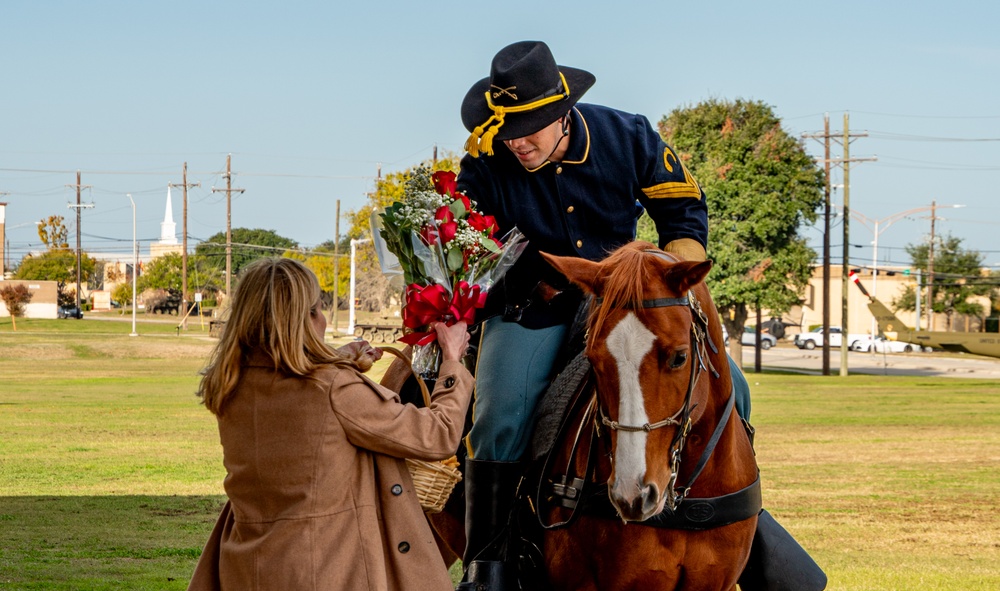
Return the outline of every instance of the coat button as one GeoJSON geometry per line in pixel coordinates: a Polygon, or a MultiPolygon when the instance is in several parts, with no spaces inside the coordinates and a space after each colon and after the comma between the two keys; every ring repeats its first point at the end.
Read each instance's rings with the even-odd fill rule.
{"type": "Polygon", "coordinates": [[[410,545],[409,543],[404,541],[405,542],[400,542],[398,546],[398,551],[401,553],[407,553],[410,549],[410,545]]]}
{"type": "Polygon", "coordinates": [[[562,168],[561,166],[557,166],[556,169],[556,174],[561,174],[563,169],[562,168]]]}
{"type": "Polygon", "coordinates": [[[581,240],[577,240],[576,243],[577,248],[582,248],[583,244],[583,241],[581,240]]]}
{"type": "Polygon", "coordinates": [[[570,205],[566,210],[567,213],[573,213],[574,209],[575,209],[574,206],[570,205]]]}
{"type": "Polygon", "coordinates": [[[445,388],[452,388],[455,384],[455,379],[450,376],[445,379],[444,384],[443,384],[445,388]]]}
{"type": "Polygon", "coordinates": [[[396,484],[391,487],[391,492],[393,495],[398,496],[402,494],[403,490],[402,486],[398,484],[396,484]]]}

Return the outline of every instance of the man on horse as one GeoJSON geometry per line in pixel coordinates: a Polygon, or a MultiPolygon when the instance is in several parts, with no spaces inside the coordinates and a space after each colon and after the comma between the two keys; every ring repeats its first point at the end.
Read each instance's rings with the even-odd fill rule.
{"type": "MultiPolygon", "coordinates": [[[[529,240],[528,248],[500,284],[491,290],[484,310],[472,428],[467,439],[468,457],[465,474],[467,548],[463,557],[469,589],[485,583],[490,589],[503,587],[483,578],[502,573],[500,549],[494,543],[506,524],[534,423],[535,407],[550,382],[583,294],[542,259],[539,252],[597,260],[635,238],[637,220],[645,210],[656,224],[659,247],[689,261],[705,261],[708,232],[708,215],[704,193],[684,165],[679,154],[662,140],[646,117],[578,101],[595,82],[595,76],[583,70],[557,65],[546,43],[525,40],[508,46],[495,55],[489,76],[472,85],[461,107],[462,122],[471,133],[458,177],[458,188],[475,200],[480,211],[494,216],[503,232],[516,226],[529,240]]],[[[745,420],[749,414],[749,389],[739,369],[730,361],[737,392],[737,410],[745,420]]]]}

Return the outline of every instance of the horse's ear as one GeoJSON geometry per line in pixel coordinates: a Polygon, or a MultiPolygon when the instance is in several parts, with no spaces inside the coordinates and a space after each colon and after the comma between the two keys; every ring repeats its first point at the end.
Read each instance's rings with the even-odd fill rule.
{"type": "Polygon", "coordinates": [[[552,255],[544,252],[540,252],[543,258],[557,270],[565,276],[572,282],[590,293],[594,293],[597,288],[597,279],[601,264],[577,257],[567,257],[552,255]]]}
{"type": "Polygon", "coordinates": [[[691,261],[685,261],[674,264],[667,271],[666,281],[675,285],[678,293],[685,293],[691,288],[705,280],[714,263],[710,260],[697,262],[691,261]]]}

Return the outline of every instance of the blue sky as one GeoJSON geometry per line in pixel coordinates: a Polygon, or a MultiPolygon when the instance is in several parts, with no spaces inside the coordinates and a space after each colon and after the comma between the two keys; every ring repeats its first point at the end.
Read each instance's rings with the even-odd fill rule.
{"type": "MultiPolygon", "coordinates": [[[[0,193],[7,206],[7,233],[13,260],[39,245],[33,222],[52,214],[66,216],[74,243],[75,170],[82,170],[83,201],[95,206],[82,211],[83,247],[89,251],[130,253],[133,226],[127,192],[137,201],[138,237],[145,245],[159,237],[168,183],[180,183],[183,162],[189,163],[189,181],[202,183],[189,192],[189,234],[195,242],[225,229],[223,181],[226,154],[232,154],[234,185],[246,191],[233,197],[232,227],[268,228],[310,247],[333,237],[336,199],[344,211],[361,207],[377,173],[402,170],[432,156],[432,150],[459,152],[466,136],[458,115],[461,99],[473,82],[487,75],[491,58],[504,44],[523,39],[546,40],[560,63],[593,71],[598,80],[584,100],[646,115],[654,123],[673,109],[711,98],[760,100],[772,105],[792,135],[822,131],[824,113],[829,113],[832,131],[842,131],[845,111],[850,113],[850,131],[870,134],[851,143],[851,156],[879,159],[851,166],[850,206],[865,217],[886,221],[907,210],[932,204],[966,206],[939,210],[936,231],[962,237],[964,247],[980,251],[987,266],[1000,266],[1000,102],[1000,3],[983,1],[706,2],[420,2],[227,2],[43,1],[7,0],[0,11],[3,46],[0,59],[0,193]]],[[[908,264],[903,247],[923,240],[931,229],[928,211],[881,225],[878,264],[908,264]]],[[[859,264],[871,264],[873,230],[852,220],[851,255],[859,264]]],[[[174,219],[181,225],[181,193],[174,189],[174,219]]],[[[837,223],[831,242],[839,260],[842,231],[837,223]]],[[[821,232],[808,228],[803,234],[819,249],[821,232]]],[[[809,153],[821,155],[821,143],[806,139],[809,153]]]]}

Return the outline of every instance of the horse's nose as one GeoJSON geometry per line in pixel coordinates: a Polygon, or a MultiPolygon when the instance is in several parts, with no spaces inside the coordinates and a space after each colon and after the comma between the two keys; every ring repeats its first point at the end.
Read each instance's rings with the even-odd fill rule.
{"type": "Polygon", "coordinates": [[[659,512],[660,508],[660,496],[658,488],[655,484],[649,484],[642,490],[641,499],[641,503],[643,519],[649,518],[659,512]]]}
{"type": "Polygon", "coordinates": [[[656,514],[660,511],[660,494],[658,488],[655,484],[649,484],[638,489],[638,494],[629,498],[616,495],[612,495],[615,504],[618,508],[622,518],[627,521],[643,521],[656,514]]]}

